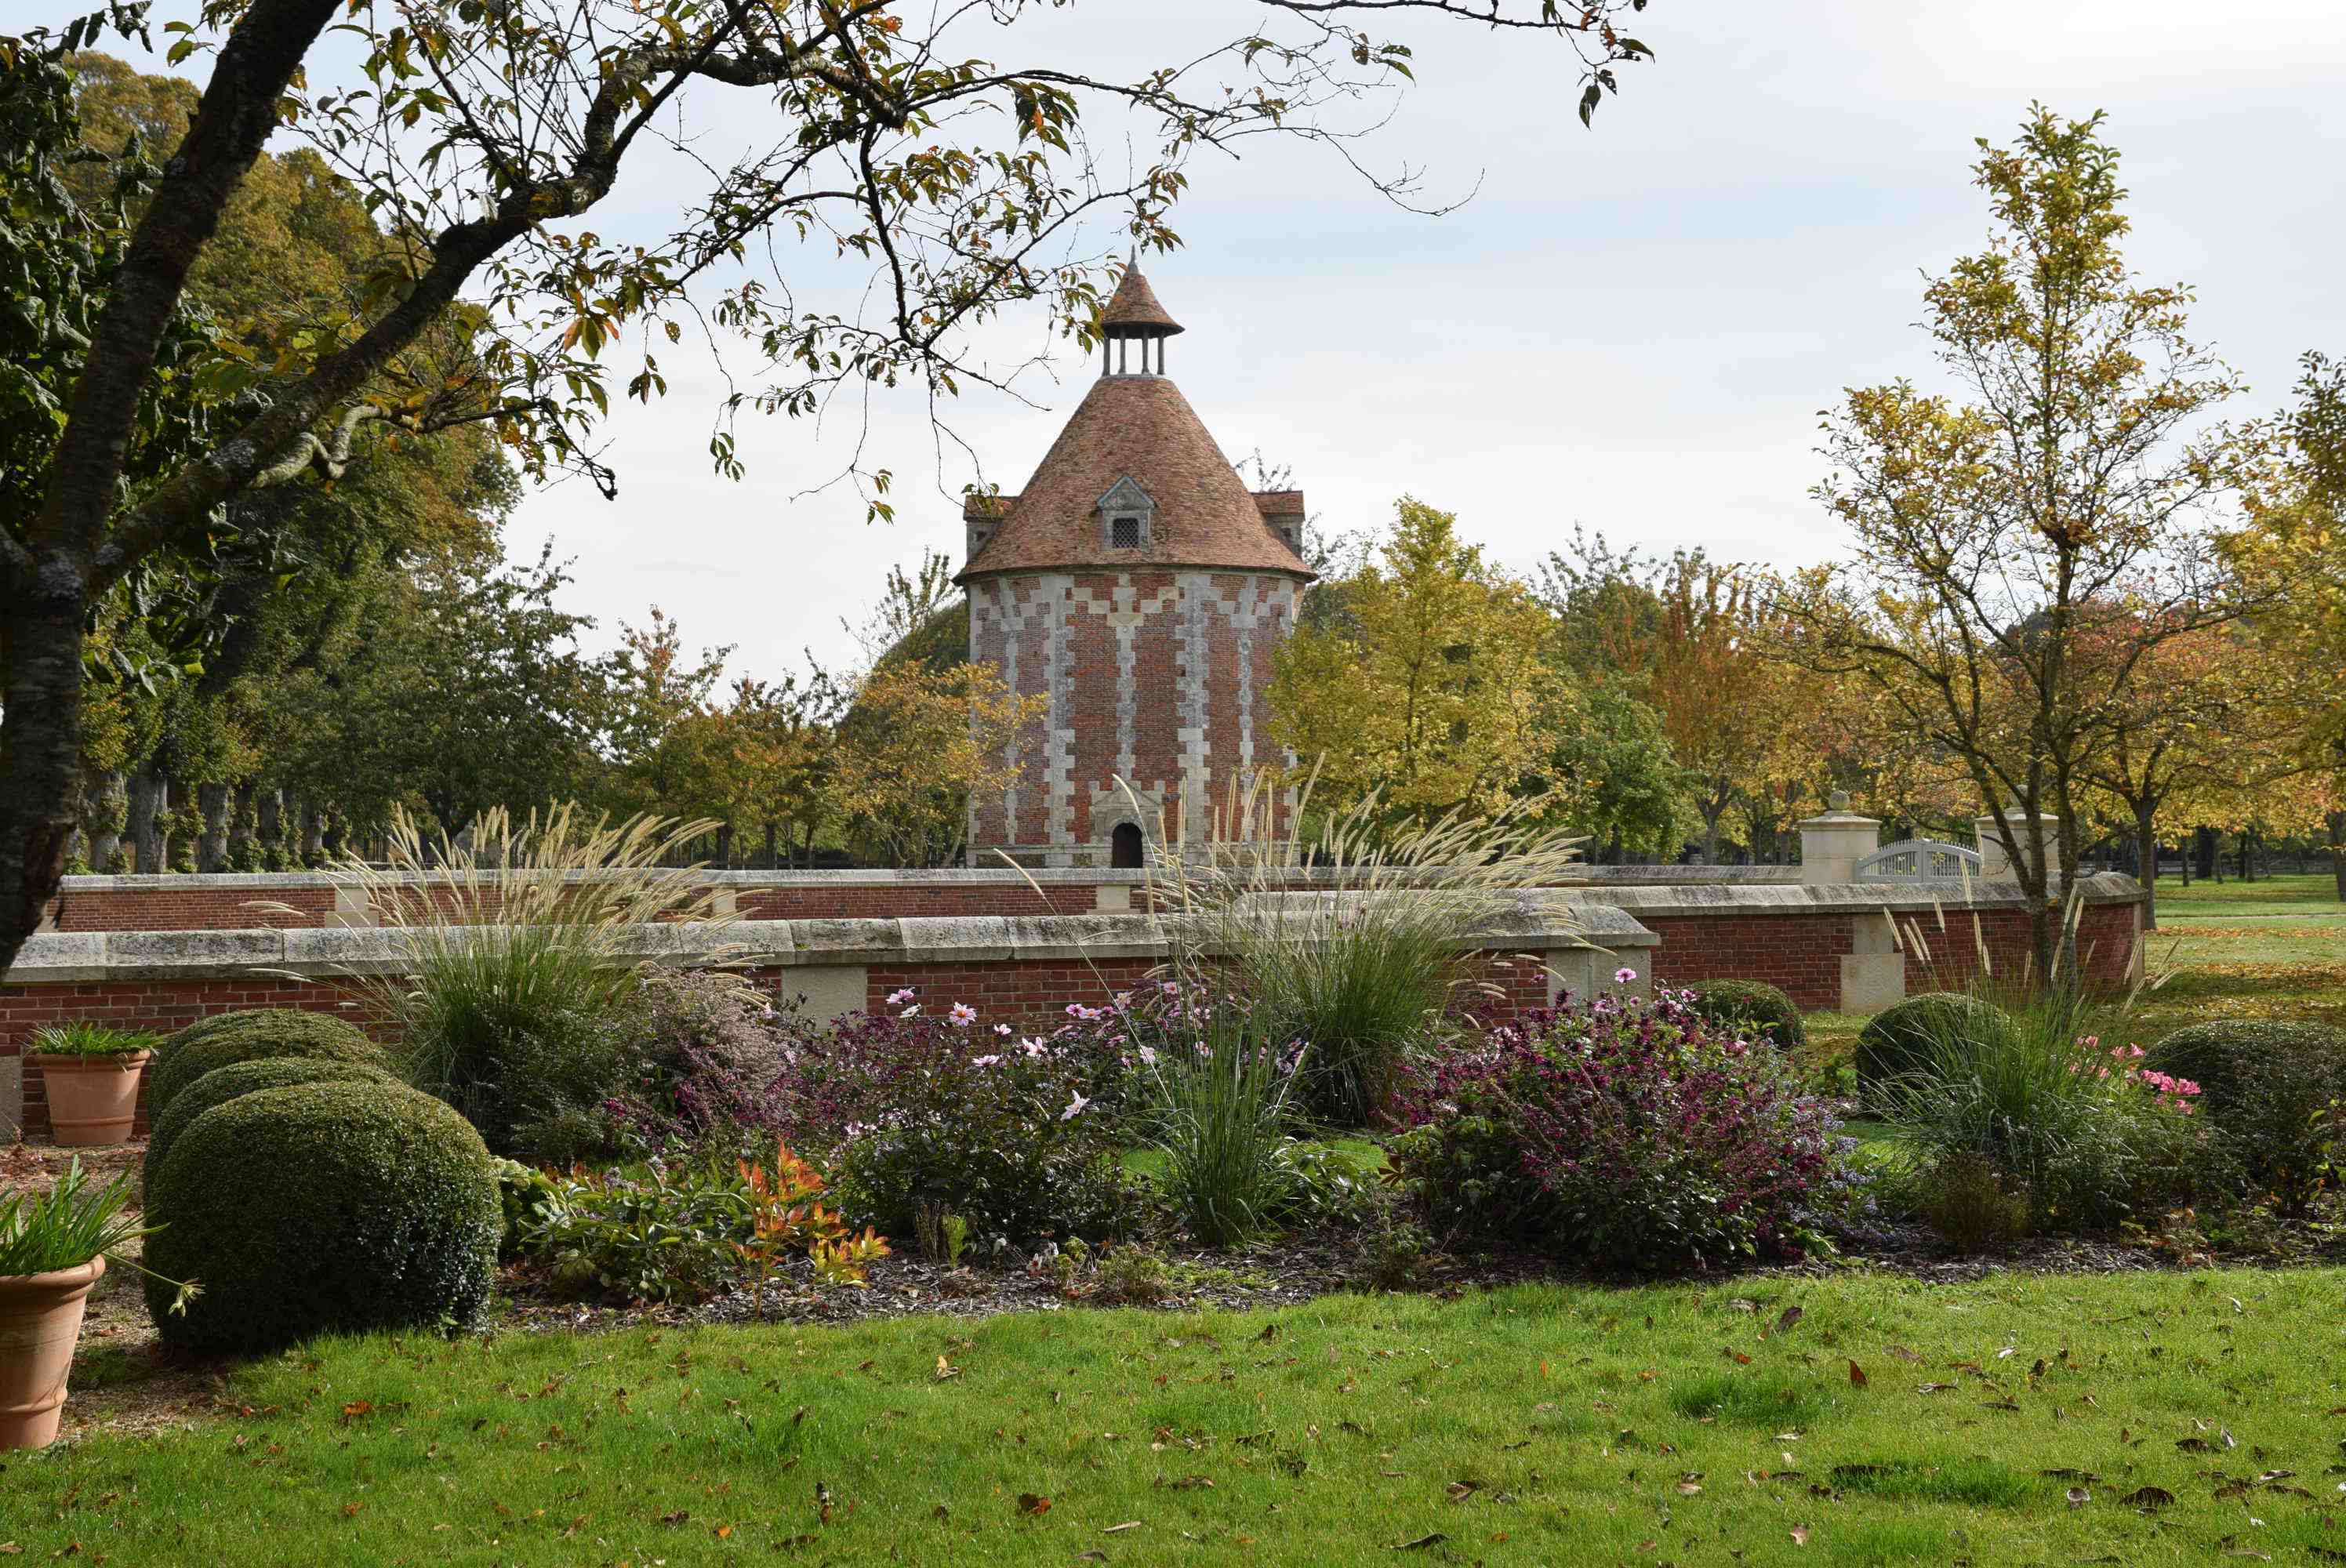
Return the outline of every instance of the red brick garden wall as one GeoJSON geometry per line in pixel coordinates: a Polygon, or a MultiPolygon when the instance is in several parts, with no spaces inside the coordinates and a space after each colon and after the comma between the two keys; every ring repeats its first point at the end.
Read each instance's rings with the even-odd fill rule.
{"type": "MultiPolygon", "coordinates": [[[[1838,1008],[1843,957],[1853,952],[1860,921],[1879,925],[1882,916],[1834,911],[1809,914],[1756,910],[1713,915],[1675,916],[1640,912],[1639,919],[1662,939],[1653,963],[1656,980],[1670,985],[1728,978],[1764,982],[1782,988],[1805,1010],[1838,1008]]],[[[2029,972],[2031,954],[2028,916],[2025,910],[1948,911],[1944,931],[1933,913],[1897,916],[1908,994],[1966,985],[1980,968],[1979,949],[1984,941],[1993,976],[2018,983],[2029,972]]],[[[2105,993],[2121,992],[2131,983],[2137,906],[2127,904],[2089,904],[2080,920],[2078,945],[2089,984],[2105,993]]]]}
{"type": "MultiPolygon", "coordinates": [[[[44,1025],[81,1018],[160,1031],[176,1030],[204,1016],[239,1009],[271,1007],[357,1013],[352,993],[329,982],[310,983],[291,980],[219,980],[0,986],[0,1056],[18,1054],[32,1033],[44,1025]]],[[[1007,1023],[1025,1033],[1056,1027],[1071,1003],[1098,1005],[1117,992],[1148,984],[1153,960],[1055,960],[873,965],[867,970],[865,1005],[877,1009],[896,990],[910,987],[923,1004],[941,1012],[958,1001],[977,1007],[983,1023],[1007,1023]]],[[[1494,960],[1484,975],[1503,994],[1477,1004],[1477,1016],[1502,1017],[1545,1003],[1546,976],[1534,965],[1494,960]]],[[[50,1124],[36,1056],[26,1059],[24,1136],[46,1139],[50,1124]]],[[[790,995],[795,971],[788,966],[749,970],[750,982],[780,996],[790,995]]],[[[143,1084],[138,1131],[146,1132],[143,1084]]]]}
{"type": "MultiPolygon", "coordinates": [[[[1668,984],[1719,978],[1755,979],[1780,985],[1809,1010],[1839,1005],[1841,957],[1851,952],[1859,921],[1881,920],[1879,914],[1751,911],[1694,916],[1643,915],[1663,943],[1649,958],[1656,980],[1668,984]]],[[[249,978],[0,986],[0,1057],[17,1055],[40,1026],[82,1018],[168,1032],[212,1013],[255,1006],[342,1011],[355,1005],[349,993],[329,983],[249,978]]],[[[867,968],[866,1004],[876,1006],[898,988],[912,987],[926,1004],[941,1008],[964,1001],[978,1008],[985,1023],[1007,1022],[1024,1030],[1056,1022],[1072,1002],[1096,1005],[1112,992],[1145,983],[1150,960],[882,962],[867,968]]],[[[1930,914],[1910,918],[1924,933],[1923,944],[1907,938],[1906,983],[1909,993],[1964,982],[1976,965],[1972,912],[1951,911],[1944,932],[1930,914]]],[[[2090,979],[2100,990],[2119,991],[2130,982],[2135,905],[2089,905],[2079,932],[2090,979]]],[[[2025,911],[1996,909],[1977,915],[1996,975],[2018,980],[2026,972],[2028,946],[2025,911]]],[[[1470,1010],[1494,1018],[1544,1003],[1547,979],[1534,965],[1494,962],[1486,973],[1502,995],[1470,1010]]],[[[24,1085],[26,1136],[46,1136],[47,1105],[36,1060],[26,1060],[24,1085]]],[[[782,995],[790,993],[792,969],[752,971],[753,980],[782,995]]]]}

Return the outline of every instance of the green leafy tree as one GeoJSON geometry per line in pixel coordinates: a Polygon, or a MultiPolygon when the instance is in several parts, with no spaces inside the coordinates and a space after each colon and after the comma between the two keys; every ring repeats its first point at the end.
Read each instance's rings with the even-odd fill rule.
{"type": "Polygon", "coordinates": [[[546,554],[531,567],[494,568],[481,561],[429,568],[388,582],[370,635],[338,666],[308,672],[285,693],[287,749],[280,761],[297,793],[337,805],[353,828],[380,831],[402,804],[419,805],[441,830],[456,833],[493,809],[598,797],[608,786],[604,738],[611,705],[607,664],[582,651],[577,639],[594,624],[556,603],[568,577],[546,554]]]}

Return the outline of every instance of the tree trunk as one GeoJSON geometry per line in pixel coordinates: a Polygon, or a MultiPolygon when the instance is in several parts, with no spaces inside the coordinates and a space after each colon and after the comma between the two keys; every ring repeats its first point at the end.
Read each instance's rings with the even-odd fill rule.
{"type": "Polygon", "coordinates": [[[2327,814],[2326,822],[2330,836],[2330,853],[2331,858],[2336,896],[2340,901],[2346,902],[2346,810],[2335,810],[2327,814]]]}
{"type": "Polygon", "coordinates": [[[2218,875],[2218,845],[2217,833],[2213,828],[2202,827],[2194,830],[2191,850],[2196,859],[2198,877],[2203,881],[2216,880],[2218,875]]]}
{"type": "Polygon", "coordinates": [[[281,788],[271,787],[260,790],[256,805],[256,833],[259,840],[260,862],[263,871],[277,871],[286,869],[282,838],[284,823],[284,796],[281,788]]]}
{"type": "Polygon", "coordinates": [[[91,793],[92,803],[89,818],[90,862],[94,872],[103,875],[116,874],[126,869],[121,863],[124,845],[123,832],[128,799],[126,776],[117,769],[102,775],[91,793]]]}
{"type": "Polygon", "coordinates": [[[323,856],[323,824],[321,812],[314,801],[304,800],[301,809],[300,863],[305,869],[314,869],[321,864],[323,856]]]}
{"type": "Polygon", "coordinates": [[[196,847],[196,870],[207,875],[228,870],[228,847],[231,790],[226,781],[209,781],[199,784],[196,792],[200,822],[196,847]]]}
{"type": "Polygon", "coordinates": [[[126,831],[136,872],[154,875],[166,868],[162,855],[164,832],[163,817],[168,807],[168,780],[152,769],[142,770],[130,779],[126,831]]]}
{"type": "Polygon", "coordinates": [[[226,860],[229,869],[241,873],[260,870],[260,857],[257,837],[257,804],[258,786],[250,779],[234,787],[231,797],[226,860]]]}
{"type": "Polygon", "coordinates": [[[2145,891],[2142,916],[2144,930],[2157,930],[2156,886],[2158,864],[2158,848],[2154,829],[2154,809],[2147,799],[2135,808],[2137,878],[2145,891]]]}

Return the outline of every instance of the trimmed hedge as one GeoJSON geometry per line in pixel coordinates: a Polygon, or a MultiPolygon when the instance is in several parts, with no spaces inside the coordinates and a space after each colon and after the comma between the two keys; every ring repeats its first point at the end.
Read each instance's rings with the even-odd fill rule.
{"type": "Polygon", "coordinates": [[[2320,1023],[2256,1020],[2220,1020],[2189,1025],[2166,1035],[2148,1050],[2140,1066],[2193,1081],[2201,1086],[2209,1113],[2219,1114],[2239,1103],[2253,1066],[2275,1057],[2313,1064],[2346,1061],[2346,1031],[2320,1023]]]}
{"type": "Polygon", "coordinates": [[[1780,1049],[1805,1047],[1807,1037],[1801,1011],[1784,990],[1766,983],[1724,979],[1701,982],[1690,986],[1692,1010],[1705,1020],[1726,1028],[1742,1024],[1753,1028],[1780,1049]]]}
{"type": "Polygon", "coordinates": [[[352,1062],[388,1069],[387,1054],[350,1021],[329,1013],[285,1010],[268,1010],[225,1014],[202,1020],[169,1038],[148,1073],[148,1091],[150,1118],[158,1122],[178,1093],[217,1068],[261,1058],[293,1058],[352,1062]]]}
{"type": "Polygon", "coordinates": [[[143,1166],[148,1179],[163,1166],[168,1151],[197,1117],[214,1106],[257,1091],[311,1083],[356,1081],[395,1086],[401,1082],[386,1070],[357,1062],[295,1057],[263,1057],[230,1064],[205,1074],[174,1096],[165,1113],[154,1117],[143,1166]]]}
{"type": "Polygon", "coordinates": [[[1928,993],[1901,1002],[1875,1015],[1862,1030],[1854,1052],[1854,1065],[1862,1094],[1871,1097],[1897,1078],[1929,1068],[1939,1040],[1955,1033],[1970,1033],[2009,1023],[2009,1015],[1992,1004],[1958,993],[1928,993]]]}
{"type": "Polygon", "coordinates": [[[150,1277],[147,1283],[148,1308],[167,1345],[204,1354],[268,1350],[321,1333],[468,1323],[478,1317],[491,1288],[503,1222],[503,1204],[490,1156],[474,1128],[444,1103],[402,1085],[331,1081],[254,1091],[203,1111],[179,1135],[153,1177],[151,1199],[168,1222],[147,1241],[146,1265],[167,1278],[199,1281],[202,1290],[182,1317],[168,1311],[174,1288],[150,1277]]]}
{"type": "Polygon", "coordinates": [[[2161,1039],[2143,1057],[2141,1067],[2192,1081],[2200,1085],[2206,1117],[2238,1168],[2240,1186],[2249,1195],[2272,1194],[2290,1208],[2299,1208],[2328,1179],[2329,1145],[2340,1122],[2335,1107],[2346,1103],[2346,1031],[2320,1023],[2242,1020],[2212,1022],[2186,1027],[2161,1039]]]}

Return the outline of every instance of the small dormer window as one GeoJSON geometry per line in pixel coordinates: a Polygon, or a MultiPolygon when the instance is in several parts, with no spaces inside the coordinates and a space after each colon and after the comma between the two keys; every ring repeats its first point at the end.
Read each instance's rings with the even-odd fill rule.
{"type": "Polygon", "coordinates": [[[1146,491],[1128,476],[1121,476],[1096,504],[1103,544],[1110,550],[1140,550],[1150,547],[1155,503],[1146,491]]]}

